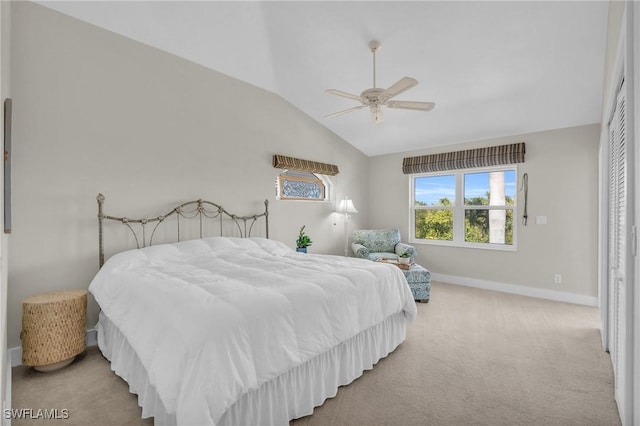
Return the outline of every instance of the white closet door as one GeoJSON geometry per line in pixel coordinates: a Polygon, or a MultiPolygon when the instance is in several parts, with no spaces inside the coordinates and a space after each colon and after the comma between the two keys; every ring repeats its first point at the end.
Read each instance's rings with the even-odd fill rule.
{"type": "Polygon", "coordinates": [[[609,349],[614,370],[615,392],[616,399],[621,413],[625,412],[627,385],[627,381],[630,373],[627,369],[627,347],[628,343],[626,325],[627,314],[626,307],[627,266],[629,261],[627,251],[626,236],[630,234],[627,217],[628,211],[627,187],[628,153],[625,118],[625,86],[623,82],[618,93],[616,108],[609,126],[609,239],[609,281],[608,285],[609,291],[608,305],[609,321],[609,349]]]}

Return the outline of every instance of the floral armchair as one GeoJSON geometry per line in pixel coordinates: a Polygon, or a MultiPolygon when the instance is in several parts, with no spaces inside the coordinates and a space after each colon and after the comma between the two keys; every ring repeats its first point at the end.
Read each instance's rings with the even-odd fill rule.
{"type": "Polygon", "coordinates": [[[379,229],[377,230],[355,230],[353,233],[352,249],[357,257],[373,260],[384,258],[389,258],[396,259],[401,255],[408,252],[412,261],[417,253],[416,249],[412,246],[401,242],[400,232],[399,229],[379,229]]]}

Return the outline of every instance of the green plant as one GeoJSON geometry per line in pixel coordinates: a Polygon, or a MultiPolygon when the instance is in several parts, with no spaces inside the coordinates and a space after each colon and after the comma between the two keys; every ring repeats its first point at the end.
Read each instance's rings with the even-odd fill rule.
{"type": "Polygon", "coordinates": [[[296,246],[299,248],[305,248],[311,245],[312,244],[312,240],[305,234],[304,230],[306,225],[303,225],[300,229],[298,237],[296,241],[296,246]]]}

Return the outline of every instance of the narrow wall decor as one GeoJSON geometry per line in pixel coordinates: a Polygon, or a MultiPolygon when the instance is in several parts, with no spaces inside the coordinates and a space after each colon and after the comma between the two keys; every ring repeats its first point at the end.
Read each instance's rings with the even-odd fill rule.
{"type": "Polygon", "coordinates": [[[4,233],[11,233],[12,222],[11,219],[11,139],[12,107],[12,100],[8,97],[4,102],[4,233]]]}
{"type": "Polygon", "coordinates": [[[522,179],[521,191],[522,190],[524,190],[524,205],[523,222],[523,226],[527,226],[528,216],[527,208],[528,200],[528,173],[524,173],[522,179]]]}

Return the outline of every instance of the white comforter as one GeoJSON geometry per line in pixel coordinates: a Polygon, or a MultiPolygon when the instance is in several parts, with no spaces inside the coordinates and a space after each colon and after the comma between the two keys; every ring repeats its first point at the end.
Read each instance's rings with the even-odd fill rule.
{"type": "Polygon", "coordinates": [[[222,414],[244,393],[348,339],[402,310],[412,320],[417,310],[411,292],[400,269],[391,265],[344,257],[296,253],[279,241],[255,238],[247,239],[217,237],[162,245],[119,253],[108,260],[88,287],[104,313],[119,328],[146,368],[149,378],[168,412],[176,414],[178,424],[215,424],[222,414]]]}

